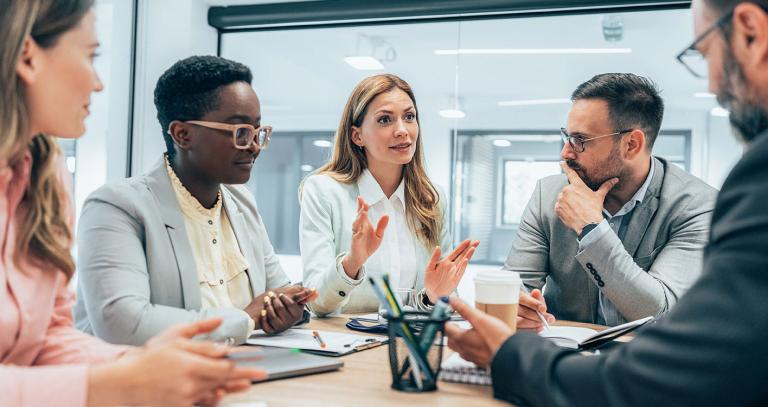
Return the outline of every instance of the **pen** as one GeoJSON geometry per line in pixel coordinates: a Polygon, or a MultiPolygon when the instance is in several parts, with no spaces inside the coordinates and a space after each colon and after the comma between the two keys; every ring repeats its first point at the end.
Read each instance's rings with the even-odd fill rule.
{"type": "Polygon", "coordinates": [[[536,310],[536,312],[539,318],[543,324],[546,330],[550,329],[550,327],[544,316],[540,311],[536,310]]]}
{"type": "Polygon", "coordinates": [[[313,331],[313,335],[314,339],[318,342],[320,347],[324,349],[325,347],[326,349],[326,344],[322,339],[320,336],[318,331],[313,331]]]}

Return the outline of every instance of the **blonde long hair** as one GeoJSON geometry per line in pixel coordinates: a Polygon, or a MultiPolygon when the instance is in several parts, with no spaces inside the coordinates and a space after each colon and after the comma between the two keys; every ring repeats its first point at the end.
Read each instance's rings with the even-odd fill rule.
{"type": "Polygon", "coordinates": [[[60,35],[76,26],[93,5],[93,0],[0,0],[0,8],[3,12],[0,16],[0,99],[0,159],[11,165],[22,159],[28,150],[32,155],[32,165],[29,183],[24,198],[28,209],[21,220],[17,235],[14,261],[29,256],[35,261],[50,265],[70,278],[76,269],[70,251],[73,239],[69,221],[65,215],[70,204],[68,195],[60,180],[59,169],[61,151],[57,143],[51,136],[39,134],[29,139],[29,114],[26,102],[24,85],[16,73],[16,67],[20,57],[25,39],[31,37],[42,49],[53,46],[60,35]]]}
{"type": "MultiPolygon", "coordinates": [[[[339,182],[349,184],[356,182],[368,165],[365,151],[352,142],[351,126],[361,126],[369,105],[376,96],[393,90],[397,88],[407,93],[416,107],[415,97],[409,84],[397,76],[389,74],[370,76],[363,80],[355,87],[346,103],[335,137],[335,145],[330,161],[317,170],[317,174],[327,174],[339,182]]],[[[403,166],[403,172],[405,192],[405,205],[409,228],[415,233],[421,243],[428,249],[440,245],[440,237],[444,224],[437,190],[429,179],[424,168],[422,138],[419,130],[414,157],[411,161],[403,166]]],[[[419,112],[416,108],[417,122],[419,112]]]]}

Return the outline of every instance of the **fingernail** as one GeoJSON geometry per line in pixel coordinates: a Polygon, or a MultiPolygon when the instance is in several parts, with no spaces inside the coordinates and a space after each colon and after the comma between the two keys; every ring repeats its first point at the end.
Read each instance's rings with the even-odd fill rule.
{"type": "Polygon", "coordinates": [[[264,297],[264,302],[265,304],[269,304],[271,300],[270,297],[264,297]]]}
{"type": "Polygon", "coordinates": [[[269,291],[267,295],[270,297],[274,298],[275,297],[275,293],[273,291],[269,291]]]}
{"type": "Polygon", "coordinates": [[[267,311],[262,309],[261,311],[261,315],[262,317],[266,317],[267,313],[267,311]]]}

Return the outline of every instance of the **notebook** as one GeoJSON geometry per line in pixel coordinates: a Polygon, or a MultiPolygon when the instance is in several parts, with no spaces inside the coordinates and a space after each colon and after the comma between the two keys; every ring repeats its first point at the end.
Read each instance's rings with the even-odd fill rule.
{"type": "Polygon", "coordinates": [[[442,362],[439,376],[439,380],[450,382],[484,385],[491,385],[492,383],[490,374],[486,369],[480,368],[473,363],[465,360],[457,353],[452,353],[447,359],[442,362]]]}
{"type": "Polygon", "coordinates": [[[539,335],[552,341],[558,346],[576,349],[585,350],[594,349],[599,347],[646,324],[654,319],[652,316],[644,318],[613,327],[607,329],[599,332],[592,329],[580,327],[560,326],[553,326],[540,332],[539,335]]]}
{"type": "Polygon", "coordinates": [[[262,347],[257,347],[252,350],[229,353],[228,358],[235,361],[238,366],[253,367],[265,370],[268,374],[267,380],[274,380],[291,377],[325,372],[339,369],[343,366],[343,362],[337,359],[332,359],[304,353],[297,349],[285,349],[262,347]]]}
{"type": "Polygon", "coordinates": [[[276,335],[267,335],[261,330],[255,330],[247,340],[245,344],[274,347],[298,349],[326,356],[342,356],[354,352],[379,346],[388,342],[388,336],[373,336],[339,332],[317,331],[325,346],[323,347],[313,335],[314,330],[293,328],[276,335]]]}

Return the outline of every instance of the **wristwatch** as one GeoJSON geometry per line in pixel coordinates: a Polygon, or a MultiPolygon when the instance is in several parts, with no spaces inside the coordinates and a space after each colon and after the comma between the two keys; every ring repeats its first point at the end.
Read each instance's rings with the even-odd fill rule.
{"type": "Polygon", "coordinates": [[[589,232],[596,228],[599,224],[597,223],[590,223],[586,225],[585,225],[582,230],[580,234],[578,235],[578,239],[579,241],[583,239],[589,232]]]}

